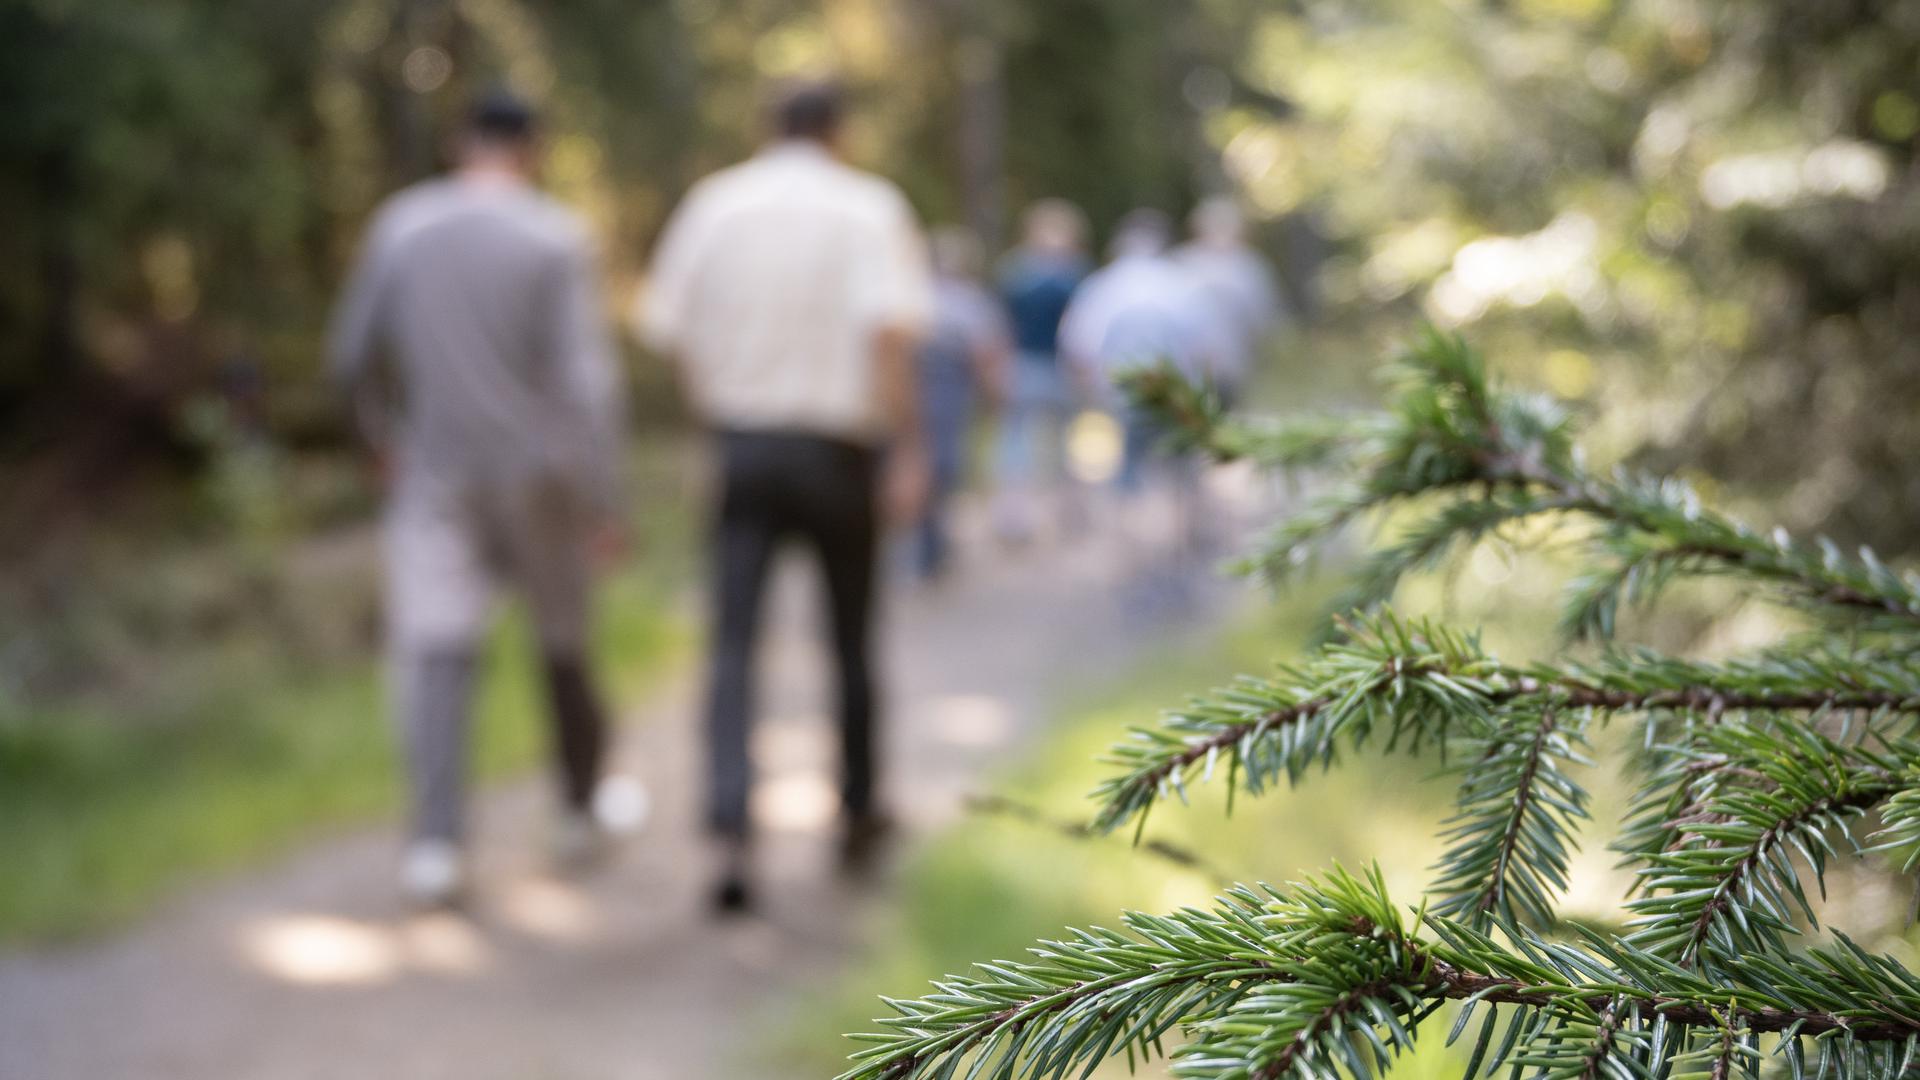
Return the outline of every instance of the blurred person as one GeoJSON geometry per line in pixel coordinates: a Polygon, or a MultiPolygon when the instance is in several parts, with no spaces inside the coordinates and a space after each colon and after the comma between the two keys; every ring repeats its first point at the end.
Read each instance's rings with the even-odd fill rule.
{"type": "Polygon", "coordinates": [[[905,197],[892,185],[840,160],[843,102],[834,86],[811,82],[778,95],[769,143],[754,157],[700,181],[671,216],[637,313],[641,333],[651,346],[678,359],[694,407],[712,429],[721,471],[714,533],[714,604],[707,711],[708,825],[715,835],[721,866],[712,900],[723,913],[751,907],[749,793],[754,660],[770,561],[781,542],[801,540],[823,565],[839,694],[843,866],[856,870],[868,861],[888,823],[877,796],[877,714],[871,655],[880,511],[903,523],[916,516],[928,483],[914,366],[914,341],[929,315],[932,289],[923,239],[905,197]]]}
{"type": "Polygon", "coordinates": [[[1000,422],[995,523],[1001,538],[1011,542],[1026,541],[1033,534],[1040,489],[1060,484],[1065,474],[1065,430],[1075,407],[1074,389],[1059,358],[1059,334],[1062,317],[1090,267],[1084,251],[1087,232],[1084,217],[1075,205],[1057,198],[1035,202],[1024,214],[1021,242],[1003,261],[997,286],[1013,327],[1015,354],[1006,406],[1000,422]]]}
{"type": "Polygon", "coordinates": [[[1215,379],[1228,352],[1209,298],[1193,275],[1168,254],[1173,230],[1167,216],[1154,209],[1136,209],[1120,221],[1110,246],[1111,261],[1088,277],[1067,309],[1060,330],[1060,351],[1079,378],[1092,387],[1103,404],[1122,418],[1126,437],[1120,484],[1125,491],[1138,490],[1143,468],[1157,437],[1151,418],[1127,405],[1113,383],[1114,376],[1132,367],[1170,364],[1191,380],[1215,379]]]}
{"type": "Polygon", "coordinates": [[[332,324],[329,357],[332,374],[348,390],[388,488],[385,517],[386,607],[395,701],[412,791],[410,838],[402,868],[402,886],[416,901],[434,905],[456,902],[464,888],[464,779],[477,661],[497,584],[509,584],[528,603],[543,656],[564,810],[555,841],[557,856],[576,863],[591,857],[602,838],[591,808],[607,741],[603,709],[587,665],[586,638],[592,564],[616,548],[621,537],[619,475],[623,438],[622,381],[602,320],[594,258],[582,223],[532,186],[538,157],[538,119],[526,102],[500,91],[483,97],[470,112],[452,175],[418,184],[391,197],[377,212],[332,324]]]}
{"type": "Polygon", "coordinates": [[[949,227],[936,230],[930,238],[934,278],[931,318],[919,352],[921,411],[930,464],[930,490],[913,534],[915,566],[923,581],[941,577],[950,560],[949,502],[963,481],[973,423],[980,404],[996,404],[1004,393],[1011,348],[1010,330],[996,299],[979,281],[984,257],[978,239],[965,229],[949,227]]]}
{"type": "Polygon", "coordinates": [[[1265,259],[1246,241],[1246,220],[1233,198],[1216,195],[1201,202],[1190,216],[1191,239],[1177,250],[1174,257],[1211,304],[1218,351],[1209,374],[1216,390],[1229,404],[1237,398],[1253,375],[1260,352],[1270,336],[1282,326],[1285,313],[1273,274],[1265,259]]]}

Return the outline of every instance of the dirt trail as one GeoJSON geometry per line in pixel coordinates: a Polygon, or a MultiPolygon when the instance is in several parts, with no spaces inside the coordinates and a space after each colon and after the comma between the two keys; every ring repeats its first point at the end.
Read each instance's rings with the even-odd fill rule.
{"type": "MultiPolygon", "coordinates": [[[[648,824],[601,873],[577,885],[549,877],[539,856],[550,796],[538,777],[487,791],[476,803],[479,899],[472,919],[404,917],[392,895],[395,837],[389,828],[322,840],[250,875],[187,892],[133,930],[92,945],[0,955],[0,1080],[403,1077],[710,1080],[767,1075],[741,1062],[754,1030],[792,996],[823,984],[860,945],[864,919],[889,900],[885,884],[852,887],[830,872],[832,761],[822,660],[812,645],[812,576],[786,565],[773,609],[756,756],[761,763],[762,914],[753,920],[717,923],[702,908],[709,871],[696,835],[692,680],[682,675],[630,718],[619,748],[619,768],[643,780],[655,806],[648,824]]],[[[1004,557],[976,535],[958,577],[936,589],[896,588],[887,615],[891,709],[889,790],[911,842],[951,821],[985,769],[1045,721],[1061,694],[1114,678],[1196,621],[1139,618],[1136,591],[1115,587],[1141,542],[1067,542],[1004,557]]],[[[1200,584],[1190,596],[1200,608],[1215,606],[1230,587],[1200,584]]],[[[1163,604],[1166,579],[1145,599],[1163,604]]]]}

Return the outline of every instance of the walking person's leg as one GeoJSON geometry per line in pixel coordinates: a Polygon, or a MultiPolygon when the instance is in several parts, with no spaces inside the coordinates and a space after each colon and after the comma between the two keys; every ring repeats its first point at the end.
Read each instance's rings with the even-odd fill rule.
{"type": "Polygon", "coordinates": [[[1064,372],[1057,367],[1049,371],[1045,387],[1045,404],[1038,421],[1042,434],[1046,467],[1046,486],[1062,535],[1070,540],[1085,536],[1092,528],[1092,508],[1087,487],[1078,476],[1070,443],[1079,409],[1064,372]]]}
{"type": "Polygon", "coordinates": [[[465,842],[464,810],[469,721],[477,659],[470,650],[402,651],[394,657],[392,666],[393,696],[409,783],[409,835],[416,844],[435,845],[455,852],[465,842]]]}
{"type": "Polygon", "coordinates": [[[1036,365],[1026,358],[1016,360],[1010,395],[1000,418],[997,438],[994,507],[994,531],[1003,542],[1020,543],[1030,540],[1035,529],[1035,517],[1046,423],[1045,372],[1036,373],[1036,365]]]}
{"type": "Polygon", "coordinates": [[[548,712],[562,814],[552,840],[555,860],[567,869],[582,869],[604,853],[606,837],[594,815],[593,802],[602,774],[608,738],[605,710],[591,671],[588,634],[593,570],[589,554],[591,516],[583,496],[564,483],[535,479],[518,491],[496,487],[495,524],[512,577],[528,603],[537,630],[548,697],[548,712]]]}
{"type": "Polygon", "coordinates": [[[923,582],[931,583],[938,580],[944,570],[945,548],[941,515],[940,496],[937,487],[929,492],[926,504],[912,530],[912,565],[914,573],[923,582]]]}
{"type": "Polygon", "coordinates": [[[951,522],[951,503],[959,484],[959,457],[963,450],[949,447],[936,447],[933,452],[932,474],[924,508],[915,528],[916,552],[916,568],[922,581],[932,582],[943,576],[948,569],[952,551],[951,522]]]}
{"type": "Polygon", "coordinates": [[[723,866],[714,900],[722,910],[737,910],[748,906],[747,849],[750,834],[749,799],[752,778],[750,740],[754,700],[753,677],[766,580],[778,535],[780,494],[767,479],[767,450],[752,436],[725,436],[722,441],[722,490],[714,533],[713,606],[706,728],[708,824],[722,847],[723,866]]]}
{"type": "Polygon", "coordinates": [[[820,556],[828,595],[828,617],[839,691],[838,712],[842,746],[842,808],[846,831],[843,855],[850,866],[864,862],[886,824],[877,802],[879,741],[876,692],[871,653],[871,631],[874,615],[878,532],[876,455],[870,450],[828,443],[810,477],[807,531],[820,556]]]}
{"type": "Polygon", "coordinates": [[[388,513],[385,532],[387,610],[393,706],[410,785],[409,841],[402,869],[402,888],[417,902],[436,905],[456,902],[464,889],[465,779],[472,696],[477,675],[477,645],[490,602],[491,584],[481,553],[476,525],[457,492],[423,475],[401,478],[388,513]]]}
{"type": "Polygon", "coordinates": [[[602,773],[607,741],[607,727],[602,702],[584,656],[577,651],[546,649],[543,657],[554,736],[554,746],[563,803],[575,818],[591,818],[593,797],[602,773]]]}
{"type": "Polygon", "coordinates": [[[583,646],[547,644],[542,651],[563,813],[552,837],[552,856],[560,868],[579,872],[602,860],[609,846],[608,827],[596,813],[594,798],[602,781],[608,741],[606,712],[583,646]]]}

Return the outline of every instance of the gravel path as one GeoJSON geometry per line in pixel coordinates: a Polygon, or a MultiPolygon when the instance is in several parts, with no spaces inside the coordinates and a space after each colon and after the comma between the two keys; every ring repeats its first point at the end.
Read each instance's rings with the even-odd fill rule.
{"type": "MultiPolygon", "coordinates": [[[[486,791],[477,804],[479,895],[471,918],[405,916],[391,891],[396,838],[389,828],[320,839],[249,875],[191,890],[128,932],[91,944],[0,955],[0,1080],[431,1078],[710,1080],[767,1075],[741,1064],[752,1033],[788,1000],[826,982],[860,945],[864,919],[890,900],[884,881],[855,887],[831,873],[832,766],[822,658],[812,644],[812,574],[786,565],[773,609],[756,755],[764,770],[754,812],[765,824],[759,917],[718,923],[702,908],[709,870],[695,830],[695,714],[691,678],[680,675],[630,718],[618,748],[619,768],[643,780],[654,807],[648,826],[600,873],[578,884],[551,878],[539,857],[550,795],[534,778],[486,791]]],[[[1117,588],[1124,566],[1154,541],[1064,542],[1004,555],[975,535],[957,577],[935,589],[896,588],[887,617],[892,713],[889,790],[910,842],[950,822],[984,770],[1042,724],[1063,695],[1119,677],[1148,651],[1167,645],[1200,621],[1139,618],[1137,590],[1117,588]]],[[[1226,587],[1201,583],[1188,594],[1196,609],[1221,604],[1226,587]]],[[[1162,580],[1147,601],[1163,606],[1169,582],[1162,580]]]]}

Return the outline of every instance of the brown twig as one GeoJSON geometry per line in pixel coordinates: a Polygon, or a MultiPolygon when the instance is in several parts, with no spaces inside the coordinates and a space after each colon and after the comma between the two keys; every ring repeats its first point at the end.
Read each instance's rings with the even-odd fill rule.
{"type": "MultiPolygon", "coordinates": [[[[1052,816],[1036,807],[1002,795],[969,795],[965,801],[966,809],[977,814],[1008,818],[1048,829],[1072,839],[1083,841],[1098,839],[1105,835],[1086,822],[1079,822],[1052,816]]],[[[1217,885],[1225,886],[1232,883],[1235,878],[1200,855],[1187,848],[1159,838],[1147,838],[1137,845],[1139,850],[1177,867],[1199,873],[1217,885]]]]}

